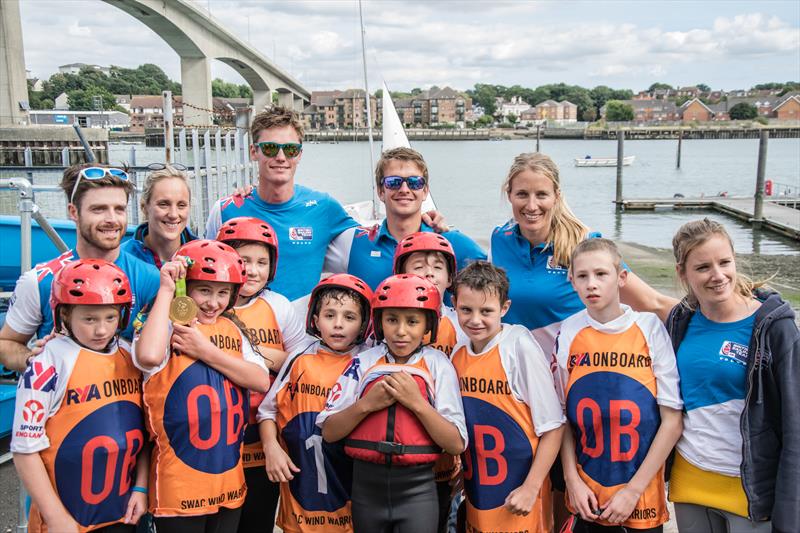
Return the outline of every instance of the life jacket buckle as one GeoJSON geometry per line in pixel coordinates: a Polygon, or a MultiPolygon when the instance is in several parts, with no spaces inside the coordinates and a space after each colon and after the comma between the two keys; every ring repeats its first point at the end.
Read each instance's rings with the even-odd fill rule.
{"type": "Polygon", "coordinates": [[[406,453],[406,446],[400,443],[391,442],[387,441],[381,441],[377,443],[377,451],[384,454],[401,455],[406,453]]]}

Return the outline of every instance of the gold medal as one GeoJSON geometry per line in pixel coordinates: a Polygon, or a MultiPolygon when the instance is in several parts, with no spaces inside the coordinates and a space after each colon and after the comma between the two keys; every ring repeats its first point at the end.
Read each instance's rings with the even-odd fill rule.
{"type": "Polygon", "coordinates": [[[170,320],[174,323],[188,326],[197,315],[198,311],[197,305],[192,298],[186,295],[186,291],[185,278],[181,278],[176,281],[176,296],[172,301],[170,306],[169,315],[170,320]]]}

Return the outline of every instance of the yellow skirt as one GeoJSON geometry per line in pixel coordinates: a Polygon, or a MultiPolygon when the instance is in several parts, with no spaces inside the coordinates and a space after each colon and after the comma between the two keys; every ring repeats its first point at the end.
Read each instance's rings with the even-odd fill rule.
{"type": "Polygon", "coordinates": [[[669,485],[669,500],[676,503],[687,503],[705,506],[723,510],[747,518],[748,516],[748,502],[741,482],[741,478],[736,476],[730,476],[703,470],[693,465],[676,452],[669,485]]]}

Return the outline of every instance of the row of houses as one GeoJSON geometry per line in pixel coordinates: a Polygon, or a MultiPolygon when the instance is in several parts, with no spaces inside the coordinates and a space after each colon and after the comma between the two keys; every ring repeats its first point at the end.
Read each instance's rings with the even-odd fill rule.
{"type": "MultiPolygon", "coordinates": [[[[464,127],[472,108],[471,98],[448,87],[442,88],[435,87],[408,98],[402,98],[393,101],[399,117],[406,127],[430,127],[449,126],[464,127]]],[[[367,127],[366,98],[364,89],[349,89],[344,91],[314,91],[311,95],[311,104],[304,109],[301,115],[306,129],[346,129],[367,127]]],[[[371,108],[372,126],[382,122],[382,101],[371,95],[369,99],[371,108]]]]}
{"type": "MultiPolygon", "coordinates": [[[[126,130],[135,133],[143,133],[149,129],[162,129],[164,125],[163,98],[159,95],[115,95],[116,104],[125,110],[125,112],[113,110],[96,110],[92,111],[70,110],[65,93],[56,98],[55,109],[30,111],[32,124],[50,125],[69,124],[77,123],[83,127],[97,127],[126,130]]],[[[212,97],[213,117],[215,124],[222,126],[235,126],[237,113],[251,107],[250,98],[226,98],[212,97]]],[[[184,108],[181,96],[173,96],[173,124],[179,127],[184,125],[184,108]]]]}
{"type": "Polygon", "coordinates": [[[496,98],[497,117],[507,118],[513,115],[522,123],[535,121],[540,122],[545,120],[557,123],[572,123],[577,122],[577,105],[565,100],[559,102],[549,99],[532,106],[523,100],[518,96],[514,96],[508,101],[501,97],[496,98]]]}
{"type": "MultiPolygon", "coordinates": [[[[621,101],[633,109],[635,122],[667,122],[682,121],[687,122],[694,121],[701,122],[730,120],[730,110],[737,104],[744,103],[754,106],[757,110],[760,117],[779,120],[800,120],[800,92],[791,92],[782,96],[772,95],[748,96],[729,96],[724,100],[714,103],[705,103],[698,97],[691,98],[678,107],[673,101],[658,98],[646,99],[636,99],[621,101]]],[[[606,118],[606,106],[602,106],[601,111],[601,117],[606,118]]]]}
{"type": "Polygon", "coordinates": [[[707,101],[715,102],[720,100],[724,97],[753,97],[776,96],[783,90],[781,88],[771,89],[752,89],[748,90],[740,89],[728,91],[714,90],[709,90],[705,91],[696,86],[688,86],[675,89],[669,88],[663,88],[641,91],[632,98],[635,100],[651,100],[649,99],[663,100],[681,98],[703,98],[707,101]]]}

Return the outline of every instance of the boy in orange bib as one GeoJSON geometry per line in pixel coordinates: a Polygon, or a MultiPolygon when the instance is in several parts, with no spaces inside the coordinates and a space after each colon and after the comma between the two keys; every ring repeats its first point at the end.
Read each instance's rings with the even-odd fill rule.
{"type": "Polygon", "coordinates": [[[364,349],[362,344],[369,329],[371,290],[361,279],[348,274],[335,274],[319,283],[311,293],[307,318],[307,332],[318,339],[289,358],[258,412],[267,469],[271,482],[280,482],[281,502],[277,525],[287,532],[353,532],[350,499],[352,479],[352,460],[345,455],[342,443],[324,443],[319,428],[315,423],[317,416],[324,408],[327,395],[354,356],[364,349]]]}
{"type": "MultiPolygon", "coordinates": [[[[431,339],[431,346],[441,351],[450,357],[458,339],[463,337],[457,322],[455,310],[444,302],[445,293],[451,286],[457,272],[457,259],[451,243],[441,235],[431,232],[416,232],[399,241],[395,252],[393,269],[395,274],[416,274],[432,282],[439,291],[442,299],[441,314],[435,339],[431,339]]],[[[439,533],[446,533],[455,483],[459,476],[461,468],[460,460],[456,457],[448,454],[442,454],[434,466],[439,504],[439,533]]]]}
{"type": "Polygon", "coordinates": [[[473,533],[493,532],[500,530],[545,533],[551,530],[549,471],[558,454],[564,419],[548,361],[532,334],[524,326],[502,324],[501,320],[509,308],[508,292],[509,284],[505,272],[484,260],[469,265],[458,274],[454,286],[454,302],[460,326],[469,340],[455,349],[452,360],[457,371],[471,444],[463,455],[466,502],[466,531],[473,533]]]}
{"type": "MultiPolygon", "coordinates": [[[[306,334],[301,321],[291,303],[282,295],[268,289],[268,285],[274,278],[278,261],[278,240],[274,230],[267,222],[254,217],[238,217],[229,220],[222,225],[217,234],[217,240],[226,243],[236,250],[245,265],[246,279],[239,292],[233,312],[247,328],[260,353],[270,360],[270,381],[272,382],[286,359],[287,352],[292,353],[308,344],[306,334]]],[[[245,433],[242,455],[248,492],[243,506],[237,533],[260,533],[266,524],[273,524],[279,496],[279,484],[270,482],[264,470],[264,455],[257,422],[257,411],[266,394],[250,391],[250,409],[248,423],[245,433]]]]}
{"type": "Polygon", "coordinates": [[[682,408],[676,359],[666,330],[655,314],[637,313],[620,303],[619,290],[626,283],[627,273],[621,266],[621,257],[613,242],[605,239],[590,239],[579,244],[572,253],[569,275],[572,285],[586,308],[563,321],[555,346],[559,377],[565,388],[564,401],[570,428],[564,435],[561,454],[567,488],[567,506],[574,515],[567,526],[571,531],[593,533],[637,530],[658,533],[668,519],[663,468],[665,460],[682,432],[682,408]]]}
{"type": "Polygon", "coordinates": [[[141,332],[134,342],[134,360],[145,373],[144,402],[153,448],[151,470],[150,506],[159,533],[200,533],[236,530],[246,491],[241,455],[245,427],[249,410],[247,389],[263,393],[269,388],[269,376],[263,358],[254,351],[238,320],[227,312],[232,308],[245,278],[243,261],[230,246],[216,241],[196,240],[181,246],[174,259],[161,268],[161,287],[141,332]],[[169,310],[177,285],[187,279],[186,293],[197,304],[197,317],[187,325],[169,322],[169,310]]]}
{"type": "Polygon", "coordinates": [[[28,532],[93,531],[131,533],[147,506],[147,455],[140,453],[145,443],[141,393],[142,374],[133,364],[127,346],[121,346],[117,336],[127,325],[133,296],[127,277],[116,265],[100,259],[81,259],[67,265],[57,273],[52,283],[51,302],[56,331],[61,334],[47,343],[41,353],[31,359],[19,383],[11,446],[19,476],[32,498],[28,532]]]}
{"type": "Polygon", "coordinates": [[[438,504],[432,466],[443,451],[454,455],[462,452],[466,442],[466,432],[455,372],[447,357],[441,352],[425,346],[424,339],[427,332],[435,339],[439,320],[440,294],[433,284],[416,275],[396,275],[380,283],[373,299],[372,308],[375,337],[381,344],[356,356],[329,392],[325,410],[316,418],[326,442],[336,442],[344,438],[345,452],[354,458],[352,500],[353,525],[356,533],[380,531],[411,531],[423,533],[436,533],[438,525],[438,504]]]}

